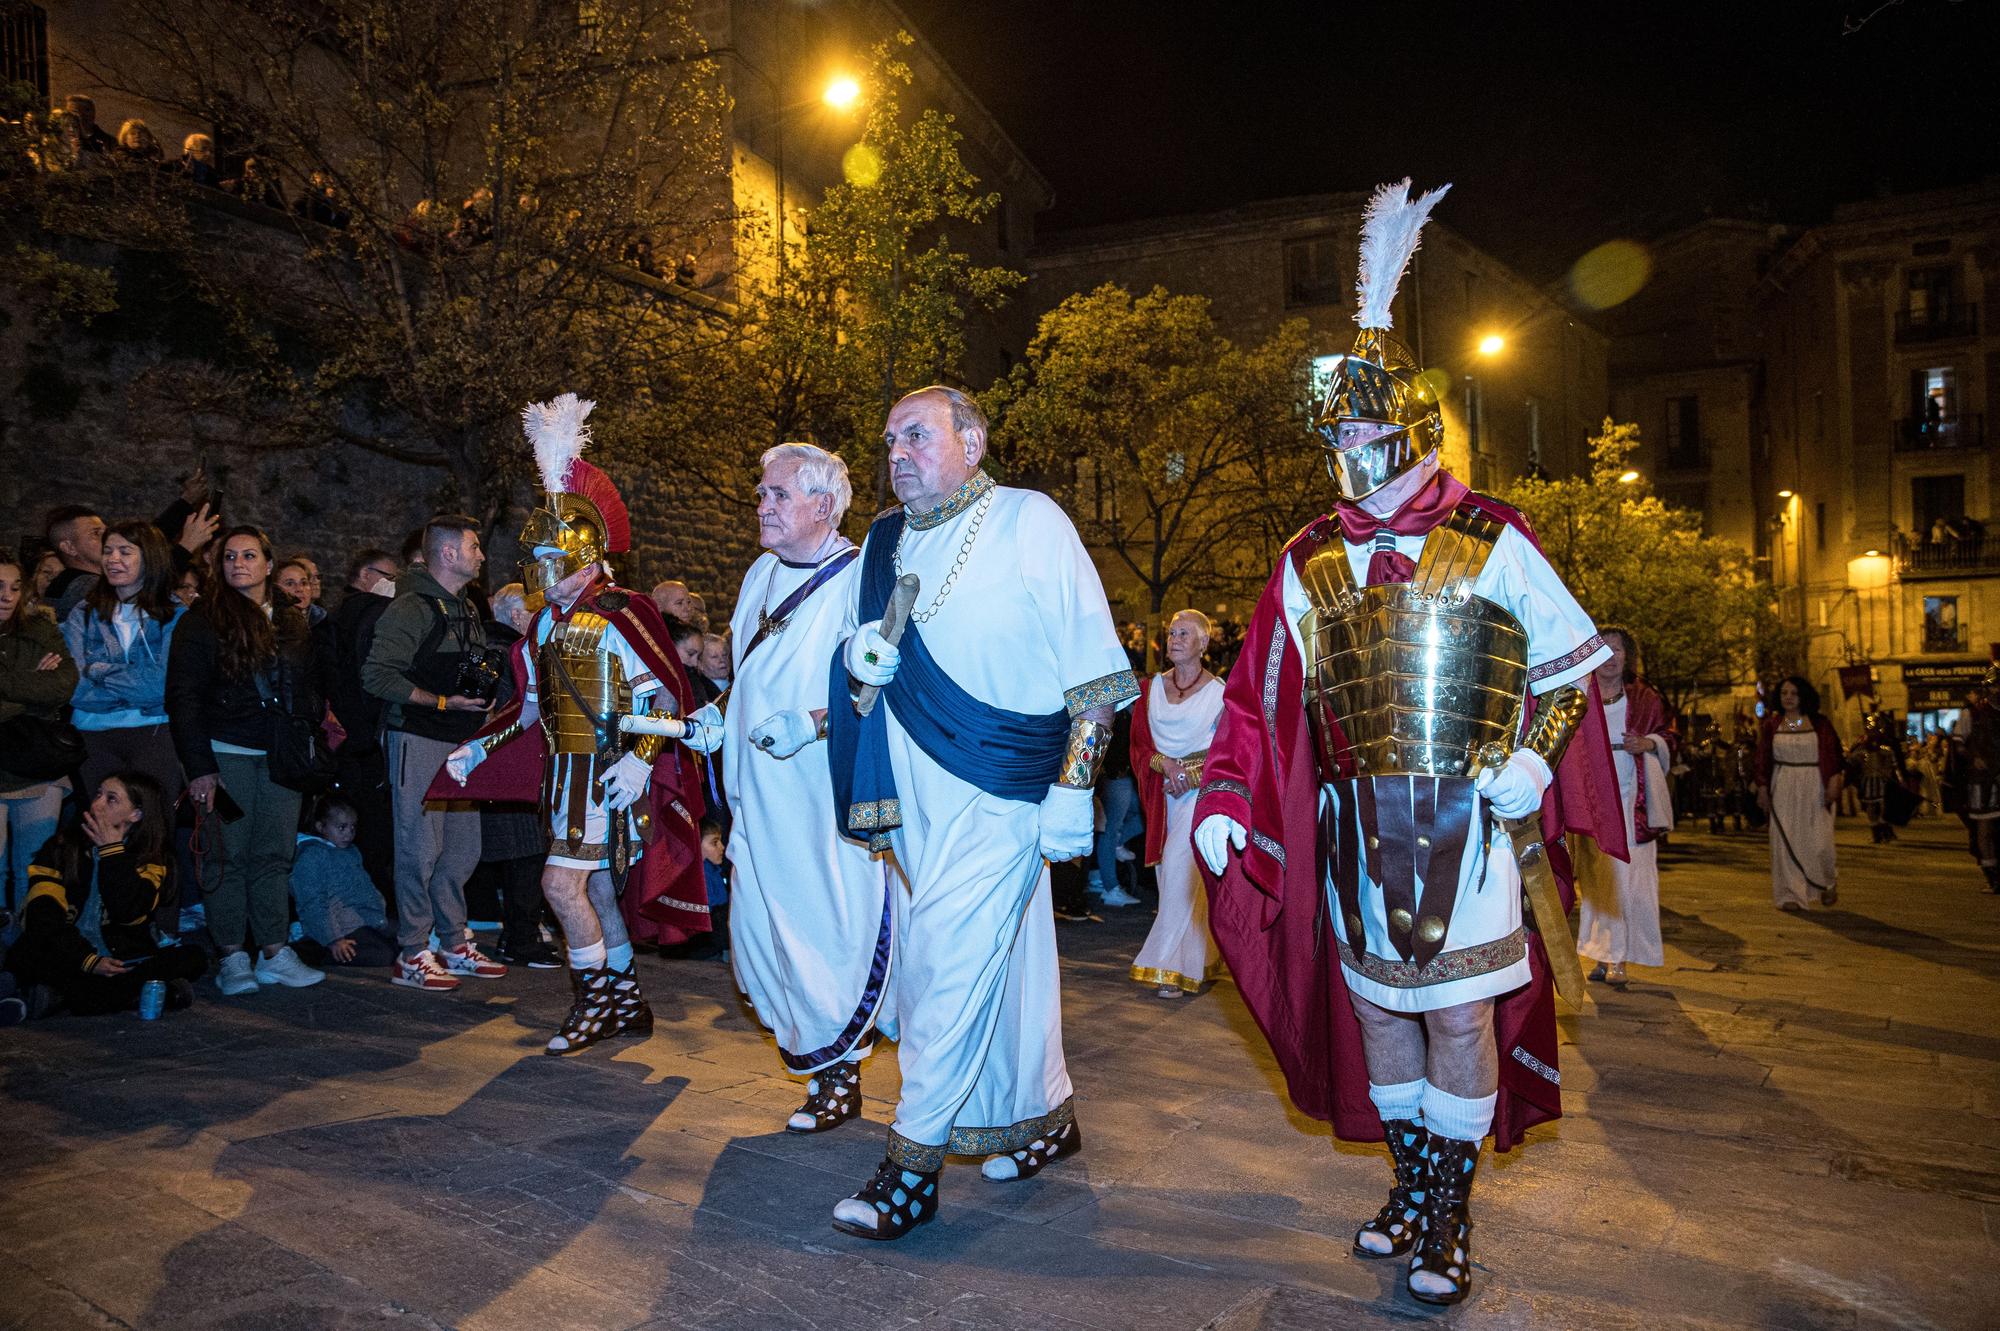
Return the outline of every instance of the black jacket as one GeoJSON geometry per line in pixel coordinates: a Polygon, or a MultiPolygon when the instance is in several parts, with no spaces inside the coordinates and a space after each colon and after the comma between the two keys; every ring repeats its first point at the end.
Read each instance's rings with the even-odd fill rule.
{"type": "MultiPolygon", "coordinates": [[[[28,871],[29,893],[22,911],[23,934],[7,954],[7,968],[31,982],[50,982],[88,968],[101,954],[78,927],[78,916],[90,893],[90,858],[66,869],[63,840],[53,837],[37,854],[28,871]]],[[[104,950],[119,959],[146,957],[157,950],[150,928],[150,919],[166,897],[167,865],[157,861],[141,861],[120,842],[98,851],[96,875],[101,907],[104,950]]]]}
{"type": "MultiPolygon", "coordinates": [[[[272,715],[266,710],[257,678],[225,674],[219,664],[217,635],[207,612],[210,602],[206,597],[180,618],[170,650],[165,697],[172,736],[185,774],[190,781],[219,771],[210,742],[214,741],[262,750],[270,748],[272,715]]],[[[297,611],[287,606],[279,613],[292,623],[280,626],[278,659],[258,673],[275,705],[286,705],[294,715],[315,722],[322,718],[329,667],[319,649],[320,638],[306,629],[297,611]]],[[[238,594],[226,588],[215,595],[238,594]]]]}

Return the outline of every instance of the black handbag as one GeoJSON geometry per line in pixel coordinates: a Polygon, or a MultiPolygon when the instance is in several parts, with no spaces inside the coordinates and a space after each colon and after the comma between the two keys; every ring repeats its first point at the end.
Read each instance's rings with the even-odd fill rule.
{"type": "Polygon", "coordinates": [[[273,783],[302,794],[317,795],[331,789],[336,778],[333,758],[315,721],[295,714],[291,706],[290,671],[281,659],[278,669],[285,688],[282,701],[274,694],[261,671],[255,677],[255,684],[270,727],[265,760],[273,783]]]}
{"type": "Polygon", "coordinates": [[[85,755],[84,743],[80,732],[66,721],[21,715],[0,723],[0,769],[14,776],[36,781],[54,780],[74,774],[82,765],[85,755]]]}

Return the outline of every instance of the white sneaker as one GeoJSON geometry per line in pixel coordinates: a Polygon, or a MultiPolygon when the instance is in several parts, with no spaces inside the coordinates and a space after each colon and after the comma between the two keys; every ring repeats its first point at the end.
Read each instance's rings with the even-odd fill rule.
{"type": "Polygon", "coordinates": [[[1128,907],[1140,904],[1141,899],[1129,893],[1121,885],[1114,887],[1102,895],[1100,899],[1102,904],[1107,907],[1128,907]]]}
{"type": "Polygon", "coordinates": [[[1116,861],[1120,863],[1129,863],[1135,861],[1138,855],[1127,846],[1121,845],[1116,848],[1114,853],[1116,861]]]}
{"type": "Polygon", "coordinates": [[[219,991],[226,996],[238,996],[256,992],[260,986],[253,972],[252,963],[248,952],[237,952],[223,956],[216,980],[219,991]]]}
{"type": "Polygon", "coordinates": [[[325,978],[324,972],[310,968],[302,962],[291,948],[283,946],[274,956],[260,958],[255,966],[254,977],[257,983],[290,987],[307,987],[318,983],[325,978]]]}

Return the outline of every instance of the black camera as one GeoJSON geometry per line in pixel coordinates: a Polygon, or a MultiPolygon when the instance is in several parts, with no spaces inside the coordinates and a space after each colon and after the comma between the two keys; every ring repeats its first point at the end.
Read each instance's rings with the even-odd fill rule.
{"type": "Polygon", "coordinates": [[[463,659],[453,691],[458,694],[490,705],[497,701],[501,690],[502,678],[500,654],[491,648],[466,655],[463,659]]]}

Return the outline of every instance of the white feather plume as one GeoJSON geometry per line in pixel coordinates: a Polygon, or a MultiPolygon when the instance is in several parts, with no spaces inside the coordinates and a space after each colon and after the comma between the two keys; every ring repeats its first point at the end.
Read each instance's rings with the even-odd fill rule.
{"type": "Polygon", "coordinates": [[[531,403],[522,410],[524,432],[532,445],[544,490],[557,494],[565,489],[572,464],[590,442],[590,431],[586,421],[595,405],[594,401],[580,399],[573,393],[566,393],[546,403],[531,403]]]}
{"type": "Polygon", "coordinates": [[[1354,319],[1361,328],[1392,329],[1392,301],[1419,241],[1420,232],[1437,201],[1451,188],[1447,183],[1412,200],[1408,197],[1412,181],[1407,177],[1398,183],[1380,186],[1364,211],[1356,289],[1359,304],[1354,319]]]}

